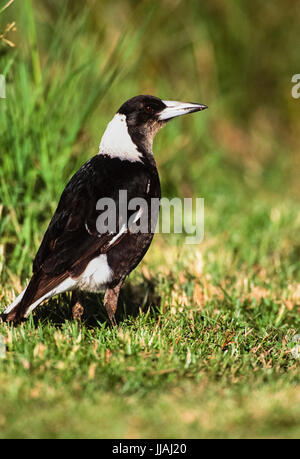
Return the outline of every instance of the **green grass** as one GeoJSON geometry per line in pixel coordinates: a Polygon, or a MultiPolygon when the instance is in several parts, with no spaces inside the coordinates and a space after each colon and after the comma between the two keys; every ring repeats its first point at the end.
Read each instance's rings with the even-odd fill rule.
{"type": "Polygon", "coordinates": [[[197,298],[192,294],[194,283],[192,279],[174,285],[162,275],[158,292],[164,294],[160,310],[147,309],[135,317],[130,316],[122,320],[115,330],[105,326],[98,314],[98,326],[79,325],[70,320],[68,308],[59,301],[53,301],[50,315],[36,323],[32,320],[16,329],[1,324],[0,331],[6,338],[7,353],[1,362],[1,437],[101,438],[148,437],[194,438],[203,437],[299,437],[299,366],[291,354],[291,339],[300,322],[296,314],[284,308],[275,300],[264,298],[257,300],[258,292],[246,294],[243,300],[230,285],[225,294],[218,288],[203,305],[195,305],[197,298]]]}
{"type": "Polygon", "coordinates": [[[162,181],[163,196],[205,197],[205,240],[197,246],[184,245],[184,236],[157,235],[146,257],[124,286],[116,329],[108,326],[101,296],[89,296],[81,325],[71,319],[68,295],[54,299],[38,309],[28,321],[16,328],[0,322],[0,335],[5,338],[6,352],[0,359],[0,438],[266,438],[297,438],[300,434],[300,392],[299,361],[292,353],[294,335],[300,333],[299,253],[299,189],[296,172],[299,164],[299,102],[290,97],[290,80],[298,65],[297,45],[300,18],[298,5],[294,1],[285,13],[276,0],[271,7],[258,1],[245,6],[244,2],[211,2],[209,7],[192,0],[188,9],[185,2],[140,2],[134,7],[130,1],[103,2],[101,11],[92,0],[84,10],[71,2],[23,2],[16,2],[0,14],[0,33],[14,20],[18,29],[7,37],[16,44],[15,49],[0,43],[0,72],[7,77],[7,99],[0,101],[0,280],[1,312],[23,288],[31,274],[31,263],[66,181],[83,162],[96,153],[104,127],[124,100],[139,93],[152,93],[165,98],[197,101],[209,105],[209,110],[170,123],[156,138],[154,148],[162,181]],[[281,23],[274,33],[274,24],[281,23]]]}

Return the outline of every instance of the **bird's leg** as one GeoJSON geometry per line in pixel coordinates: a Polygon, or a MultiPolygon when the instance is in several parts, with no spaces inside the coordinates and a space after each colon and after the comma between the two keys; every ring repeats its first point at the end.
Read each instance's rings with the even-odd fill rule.
{"type": "Polygon", "coordinates": [[[82,296],[80,292],[78,291],[74,291],[72,294],[72,311],[73,319],[79,321],[80,321],[84,312],[84,308],[82,304],[82,296]]]}
{"type": "Polygon", "coordinates": [[[118,299],[120,291],[121,286],[123,282],[123,280],[122,279],[115,287],[111,288],[107,288],[104,299],[104,305],[109,318],[112,326],[116,326],[117,325],[115,317],[115,315],[117,308],[118,299]]]}

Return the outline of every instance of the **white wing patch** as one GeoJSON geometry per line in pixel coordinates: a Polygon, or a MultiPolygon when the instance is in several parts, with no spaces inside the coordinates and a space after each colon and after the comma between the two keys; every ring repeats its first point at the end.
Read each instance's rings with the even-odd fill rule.
{"type": "Polygon", "coordinates": [[[112,239],[109,243],[109,245],[111,245],[117,240],[125,233],[127,229],[127,225],[125,224],[124,224],[121,229],[119,233],[115,236],[112,239]]]}
{"type": "Polygon", "coordinates": [[[79,277],[75,279],[78,287],[82,290],[90,292],[98,292],[103,291],[106,287],[107,283],[109,283],[113,277],[113,273],[107,262],[107,254],[101,254],[89,262],[85,270],[79,277]]]}

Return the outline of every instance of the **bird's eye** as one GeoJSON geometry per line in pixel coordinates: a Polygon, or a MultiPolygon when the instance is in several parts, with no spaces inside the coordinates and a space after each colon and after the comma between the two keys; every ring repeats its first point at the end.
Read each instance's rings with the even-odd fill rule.
{"type": "Polygon", "coordinates": [[[146,106],[145,109],[147,113],[153,114],[154,111],[152,107],[150,106],[146,106]]]}

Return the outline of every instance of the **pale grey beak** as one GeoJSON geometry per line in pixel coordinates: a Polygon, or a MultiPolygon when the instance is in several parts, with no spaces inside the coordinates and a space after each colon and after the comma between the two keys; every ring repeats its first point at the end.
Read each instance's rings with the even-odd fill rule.
{"type": "Polygon", "coordinates": [[[174,101],[170,101],[164,100],[162,101],[166,106],[159,114],[158,120],[162,121],[166,121],[178,116],[203,110],[207,108],[209,108],[205,105],[193,103],[189,103],[174,101]]]}

